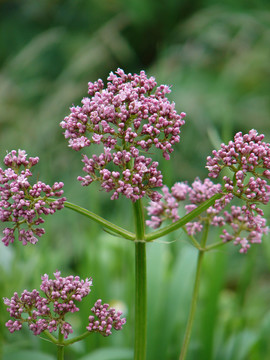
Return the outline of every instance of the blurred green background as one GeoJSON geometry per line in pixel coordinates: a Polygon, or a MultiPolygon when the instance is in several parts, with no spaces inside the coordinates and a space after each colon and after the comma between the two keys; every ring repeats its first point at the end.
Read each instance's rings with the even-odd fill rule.
{"type": "MultiPolygon", "coordinates": [[[[252,127],[265,134],[269,142],[270,81],[270,4],[268,0],[229,0],[223,3],[211,0],[129,0],[39,0],[0,0],[0,146],[2,157],[12,149],[25,149],[29,155],[41,157],[35,176],[50,184],[61,180],[65,182],[65,193],[69,201],[75,202],[128,229],[132,229],[131,204],[125,200],[113,201],[94,184],[87,188],[82,188],[75,178],[82,173],[81,154],[68,149],[59,124],[72,104],[79,104],[82,97],[87,95],[87,82],[101,78],[105,80],[109,72],[121,67],[127,72],[137,72],[143,69],[159,81],[172,86],[171,100],[175,101],[177,109],[187,113],[186,124],[183,128],[181,141],[169,162],[159,158],[164,175],[164,182],[170,186],[177,181],[192,180],[197,176],[206,178],[205,159],[222,141],[228,142],[237,131],[248,132],[252,127]]],[[[81,305],[81,311],[70,319],[77,334],[86,326],[90,308],[97,298],[121,306],[128,320],[124,330],[107,339],[95,334],[83,342],[67,348],[66,360],[128,360],[132,358],[134,310],[133,243],[110,236],[95,224],[66,209],[45,220],[46,233],[36,245],[23,247],[18,243],[7,248],[2,244],[0,252],[0,297],[11,297],[14,293],[39,287],[41,274],[47,273],[51,276],[57,268],[63,275],[76,274],[83,278],[92,276],[94,285],[90,296],[81,305]]],[[[253,245],[247,255],[242,255],[231,245],[206,255],[203,271],[199,304],[187,360],[270,360],[270,244],[268,235],[262,245],[253,245]]],[[[183,233],[179,231],[169,237],[148,245],[149,315],[147,360],[174,360],[178,358],[187,318],[193,281],[196,252],[188,243],[183,233]]],[[[11,335],[3,325],[8,319],[8,312],[0,301],[0,356],[3,360],[32,359],[49,360],[55,358],[54,346],[40,337],[35,337],[26,329],[11,335]]],[[[268,219],[270,210],[264,209],[268,219]]],[[[212,239],[219,236],[213,232],[212,239]]]]}

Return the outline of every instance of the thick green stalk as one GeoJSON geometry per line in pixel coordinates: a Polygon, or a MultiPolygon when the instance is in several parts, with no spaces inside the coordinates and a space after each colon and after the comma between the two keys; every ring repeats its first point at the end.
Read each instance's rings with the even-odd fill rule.
{"type": "Polygon", "coordinates": [[[59,328],[58,342],[57,345],[57,360],[64,360],[64,343],[63,345],[64,340],[64,336],[61,332],[61,329],[59,328]]]}
{"type": "Polygon", "coordinates": [[[189,315],[185,334],[181,351],[179,360],[184,360],[186,356],[190,340],[192,329],[193,324],[195,316],[197,305],[199,289],[201,271],[203,258],[205,252],[204,249],[206,244],[208,233],[209,227],[208,223],[205,227],[201,243],[201,250],[199,250],[197,261],[195,280],[192,297],[192,300],[189,315]]]}
{"type": "Polygon", "coordinates": [[[147,307],[146,268],[146,254],[145,231],[145,225],[143,212],[141,200],[137,200],[133,205],[135,222],[135,231],[136,235],[135,244],[135,332],[134,355],[134,360],[146,360],[146,343],[147,315],[146,317],[147,307]]]}

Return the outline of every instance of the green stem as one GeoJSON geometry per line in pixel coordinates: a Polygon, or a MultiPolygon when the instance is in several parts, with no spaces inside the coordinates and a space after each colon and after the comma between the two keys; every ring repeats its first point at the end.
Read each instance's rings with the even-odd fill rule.
{"type": "Polygon", "coordinates": [[[201,248],[201,246],[194,237],[193,235],[189,235],[185,226],[183,226],[182,230],[183,228],[183,230],[190,239],[193,246],[199,250],[203,250],[201,248]]]}
{"type": "Polygon", "coordinates": [[[204,254],[204,250],[206,243],[208,234],[209,226],[210,225],[206,224],[203,235],[201,243],[201,250],[199,250],[197,261],[195,280],[192,297],[191,306],[190,310],[184,338],[180,356],[179,360],[184,360],[186,356],[190,340],[192,329],[193,323],[194,321],[197,304],[199,289],[201,271],[203,258],[204,254]]]}
{"type": "Polygon", "coordinates": [[[147,311],[147,307],[146,268],[146,254],[145,231],[145,225],[141,200],[137,200],[133,205],[135,222],[135,230],[136,234],[135,245],[135,332],[134,355],[134,360],[146,360],[146,333],[147,325],[146,327],[147,319],[146,313],[147,311]]]}
{"type": "Polygon", "coordinates": [[[90,335],[92,334],[92,332],[86,331],[86,332],[71,339],[67,340],[66,340],[62,343],[66,346],[70,345],[76,342],[80,341],[84,339],[90,335]]]}
{"type": "Polygon", "coordinates": [[[52,343],[56,344],[58,343],[58,339],[53,336],[48,330],[46,330],[44,331],[44,335],[46,335],[46,336],[52,343]]]}
{"type": "Polygon", "coordinates": [[[71,345],[82,340],[83,340],[93,333],[88,331],[87,331],[82,334],[68,340],[59,339],[61,340],[61,342],[46,330],[45,329],[44,333],[50,340],[50,341],[58,346],[63,348],[66,346],[71,345]]]}
{"type": "Polygon", "coordinates": [[[65,207],[81,214],[102,225],[106,228],[110,230],[115,234],[119,235],[124,238],[130,240],[134,240],[135,238],[135,234],[128,231],[108,221],[96,214],[75,204],[66,201],[64,204],[65,207]]]}
{"type": "Polygon", "coordinates": [[[223,196],[223,194],[219,193],[217,194],[216,194],[212,197],[190,212],[177,221],[163,228],[156,231],[154,231],[144,237],[147,242],[152,241],[156,239],[166,235],[182,227],[187,223],[191,221],[214,204],[215,201],[223,196]]]}
{"type": "Polygon", "coordinates": [[[64,340],[64,336],[61,332],[61,329],[59,328],[58,342],[57,345],[57,360],[64,360],[64,343],[63,345],[64,340]]]}
{"type": "Polygon", "coordinates": [[[220,241],[220,242],[215,243],[205,247],[204,250],[205,251],[209,251],[217,248],[222,246],[226,244],[227,242],[220,241]]]}

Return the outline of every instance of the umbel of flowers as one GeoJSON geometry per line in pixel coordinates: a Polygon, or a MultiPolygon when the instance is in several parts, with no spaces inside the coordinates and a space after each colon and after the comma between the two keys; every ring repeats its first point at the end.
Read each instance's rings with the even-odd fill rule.
{"type": "MultiPolygon", "coordinates": [[[[47,274],[41,277],[42,281],[39,289],[43,292],[42,296],[39,291],[35,289],[30,292],[25,289],[20,296],[16,293],[9,299],[5,298],[4,302],[10,315],[14,319],[8,321],[6,325],[11,333],[21,330],[23,323],[26,323],[34,335],[38,335],[45,331],[45,335],[59,330],[66,340],[69,334],[73,333],[72,325],[64,319],[68,313],[72,313],[80,311],[76,304],[90,293],[90,288],[92,285],[92,279],[81,280],[78,276],[73,276],[61,277],[61,273],[58,271],[54,273],[55,279],[49,279],[47,274]]],[[[105,336],[111,335],[113,329],[117,330],[121,330],[126,321],[125,318],[121,318],[122,312],[109,307],[109,304],[102,304],[102,300],[98,299],[91,309],[92,315],[89,316],[87,327],[86,325],[87,332],[82,336],[72,339],[68,344],[73,343],[85,337],[90,333],[97,332],[105,336]]],[[[57,342],[56,338],[50,336],[50,338],[57,342]]]]}
{"type": "Polygon", "coordinates": [[[230,141],[228,145],[222,144],[219,151],[213,150],[213,157],[207,157],[207,166],[210,177],[217,178],[224,167],[232,171],[232,177],[223,176],[223,185],[214,183],[207,177],[203,182],[197,178],[190,187],[186,182],[175,183],[170,192],[167,186],[162,186],[163,198],[156,202],[151,201],[147,209],[151,219],[145,222],[152,228],[159,228],[164,220],[170,219],[174,222],[180,218],[179,213],[180,205],[186,202],[184,206],[187,214],[199,205],[217,193],[225,194],[195,220],[184,225],[189,236],[193,236],[203,230],[205,224],[222,228],[221,239],[225,242],[233,241],[235,245],[240,245],[240,252],[246,252],[252,243],[260,243],[263,235],[269,232],[261,205],[266,205],[270,198],[270,186],[266,183],[270,176],[270,144],[263,142],[264,135],[259,135],[255,129],[244,135],[240,132],[235,135],[234,141],[230,141]],[[232,205],[233,199],[237,199],[244,205],[240,206],[232,205]]]}
{"type": "Polygon", "coordinates": [[[44,234],[45,230],[38,226],[44,222],[42,215],[52,214],[64,207],[65,197],[61,197],[63,193],[63,182],[55,182],[52,187],[40,181],[31,185],[30,180],[32,176],[31,168],[39,162],[39,157],[31,157],[27,158],[27,154],[24,150],[12,151],[5,156],[4,161],[5,169],[0,168],[0,221],[13,224],[3,230],[4,236],[2,241],[6,246],[14,242],[17,231],[19,240],[25,245],[29,243],[35,244],[38,240],[37,238],[44,234]],[[50,198],[54,198],[54,202],[50,202],[50,198]]]}
{"type": "Polygon", "coordinates": [[[123,70],[118,69],[115,74],[110,72],[106,88],[101,80],[88,84],[88,97],[83,98],[81,106],[71,107],[71,113],[60,124],[65,131],[65,136],[69,141],[69,146],[76,151],[92,145],[100,145],[100,155],[94,155],[90,158],[84,154],[83,158],[85,177],[79,176],[78,179],[84,187],[98,180],[104,190],[112,193],[111,199],[117,199],[122,194],[133,201],[137,200],[148,194],[152,200],[158,200],[159,194],[152,189],[163,186],[161,172],[157,169],[158,163],[151,158],[142,154],[154,148],[161,150],[165,159],[169,159],[174,145],[180,141],[180,129],[184,122],[185,113],[178,114],[175,109],[175,104],[170,102],[166,96],[170,91],[169,87],[164,85],[158,86],[153,77],[148,78],[143,70],[139,75],[125,74],[123,70]]]}

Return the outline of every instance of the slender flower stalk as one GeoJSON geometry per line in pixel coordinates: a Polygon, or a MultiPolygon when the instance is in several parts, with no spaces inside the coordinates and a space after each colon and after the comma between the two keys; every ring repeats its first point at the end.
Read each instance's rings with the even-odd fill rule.
{"type": "Polygon", "coordinates": [[[198,298],[201,273],[202,266],[204,254],[204,250],[206,243],[208,235],[209,225],[205,226],[203,235],[201,243],[201,250],[199,250],[197,261],[195,279],[193,290],[190,310],[184,338],[179,360],[185,360],[189,344],[196,310],[197,306],[198,298]]]}
{"type": "Polygon", "coordinates": [[[204,248],[204,250],[205,252],[210,251],[214,249],[216,249],[225,245],[226,243],[224,241],[220,241],[209,245],[204,248]]]}
{"type": "Polygon", "coordinates": [[[135,234],[124,229],[112,223],[98,215],[94,213],[75,204],[66,201],[64,204],[65,207],[83,215],[98,223],[104,227],[105,228],[109,230],[113,233],[122,237],[129,240],[135,240],[135,234]]]}
{"type": "Polygon", "coordinates": [[[146,241],[152,241],[168,234],[176,230],[181,228],[189,222],[191,221],[205,211],[211,206],[215,203],[216,200],[220,199],[223,195],[219,193],[214,195],[209,199],[205,201],[189,213],[185,215],[178,220],[158,230],[154,231],[153,231],[145,236],[146,241]]]}

